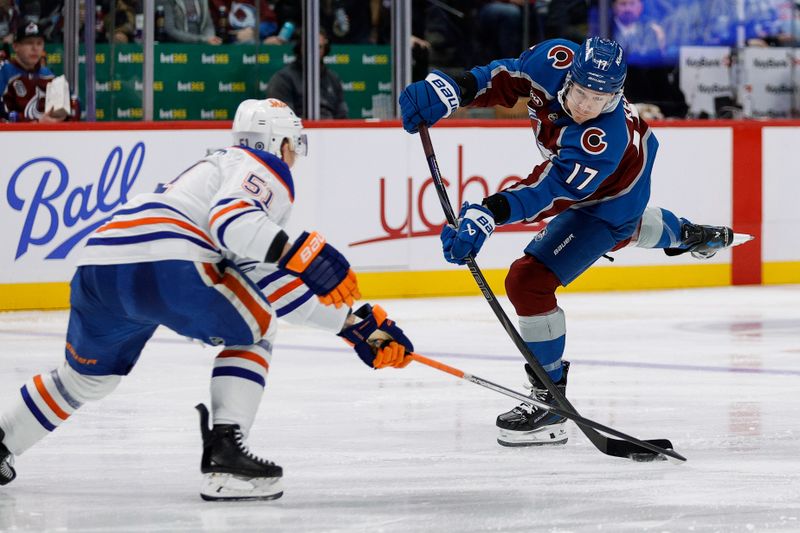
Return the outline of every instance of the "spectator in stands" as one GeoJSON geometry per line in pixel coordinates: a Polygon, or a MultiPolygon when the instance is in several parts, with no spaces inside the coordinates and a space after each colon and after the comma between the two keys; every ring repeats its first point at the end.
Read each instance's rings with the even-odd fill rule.
{"type": "Polygon", "coordinates": [[[210,0],[210,5],[219,36],[220,28],[228,35],[222,39],[226,42],[249,44],[258,41],[268,44],[285,44],[286,40],[278,36],[277,16],[271,4],[264,0],[210,0]]]}
{"type": "Polygon", "coordinates": [[[676,62],[667,56],[664,30],[655,21],[648,21],[643,18],[644,0],[614,0],[612,4],[613,22],[613,37],[624,49],[628,66],[628,72],[625,84],[625,95],[629,101],[639,106],[649,120],[667,117],[685,117],[688,108],[678,84],[678,70],[676,62]]]}
{"type": "MultiPolygon", "coordinates": [[[[296,60],[291,64],[284,67],[275,73],[268,83],[266,97],[282,100],[298,115],[304,115],[304,82],[303,59],[301,43],[295,44],[295,52],[296,60]]],[[[321,62],[320,67],[320,116],[324,119],[343,119],[348,117],[348,108],[344,98],[342,83],[339,77],[321,62]]],[[[320,31],[320,59],[324,58],[331,50],[326,32],[320,31]]]]}
{"type": "Polygon", "coordinates": [[[589,4],[589,0],[552,0],[549,4],[548,10],[545,22],[545,38],[549,39],[554,38],[564,38],[580,44],[584,41],[588,34],[588,26],[589,4]]]}
{"type": "Polygon", "coordinates": [[[163,5],[165,14],[164,29],[168,41],[187,43],[205,43],[213,45],[218,45],[222,43],[222,39],[215,34],[214,24],[209,11],[208,0],[158,0],[157,5],[163,5]]]}
{"type": "Polygon", "coordinates": [[[643,0],[614,0],[612,5],[613,17],[613,38],[623,47],[629,65],[647,65],[660,64],[663,60],[665,49],[665,33],[661,26],[653,21],[646,21],[642,19],[643,6],[643,0]]]}
{"type": "Polygon", "coordinates": [[[493,58],[508,58],[517,57],[520,49],[528,47],[522,41],[522,29],[523,11],[522,6],[526,0],[493,0],[487,2],[479,9],[477,17],[477,26],[480,42],[485,46],[481,47],[483,52],[489,60],[493,58]]]}
{"type": "Polygon", "coordinates": [[[135,21],[137,10],[141,10],[137,0],[116,0],[116,5],[106,13],[104,22],[108,41],[118,43],[130,43],[134,42],[136,35],[136,30],[135,21]]]}
{"type": "Polygon", "coordinates": [[[14,0],[0,0],[0,66],[11,57],[11,45],[14,39],[14,34],[19,16],[19,13],[14,0]]]}
{"type": "Polygon", "coordinates": [[[14,34],[19,16],[19,12],[14,0],[0,0],[0,42],[10,44],[14,41],[14,34]]]}
{"type": "Polygon", "coordinates": [[[428,6],[424,9],[425,25],[425,33],[424,37],[430,44],[430,63],[444,69],[451,68],[455,71],[461,71],[466,67],[475,64],[474,55],[475,44],[473,40],[474,32],[474,0],[453,0],[446,2],[428,2],[428,6]]]}
{"type": "MultiPolygon", "coordinates": [[[[411,18],[412,28],[411,42],[412,48],[412,81],[418,81],[423,79],[429,74],[429,62],[431,50],[431,43],[425,40],[426,22],[425,12],[426,0],[412,0],[412,14],[411,18]]],[[[391,10],[392,0],[380,0],[377,13],[372,14],[376,17],[374,28],[374,34],[373,39],[375,44],[384,45],[390,44],[391,28],[391,10]]]]}
{"type": "Polygon", "coordinates": [[[781,30],[777,40],[780,46],[792,46],[797,47],[800,43],[800,0],[795,0],[782,11],[780,16],[781,30]]]}
{"type": "Polygon", "coordinates": [[[373,23],[376,19],[373,13],[373,7],[370,2],[362,0],[333,0],[329,2],[321,2],[321,24],[329,33],[331,42],[338,44],[367,44],[372,43],[373,23]]]}
{"type": "Polygon", "coordinates": [[[44,39],[49,42],[56,41],[62,25],[62,21],[61,12],[63,8],[64,0],[17,0],[17,5],[19,9],[21,20],[18,26],[33,22],[37,24],[44,39]]]}
{"type": "MultiPolygon", "coordinates": [[[[14,56],[0,68],[0,122],[59,122],[71,117],[55,117],[44,112],[46,88],[48,83],[54,78],[54,74],[44,65],[43,60],[45,56],[44,39],[38,25],[33,21],[18,27],[13,45],[14,56]]],[[[73,118],[79,116],[77,109],[73,109],[73,118]]]]}

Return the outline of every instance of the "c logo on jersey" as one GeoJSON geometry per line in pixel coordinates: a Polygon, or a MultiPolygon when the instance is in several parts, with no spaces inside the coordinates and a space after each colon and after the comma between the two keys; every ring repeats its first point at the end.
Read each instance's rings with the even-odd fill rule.
{"type": "Polygon", "coordinates": [[[608,145],[608,143],[603,140],[606,135],[605,131],[596,127],[591,127],[584,131],[581,137],[581,147],[588,153],[594,155],[602,154],[608,145]]]}
{"type": "Polygon", "coordinates": [[[542,107],[543,103],[542,99],[531,90],[530,95],[531,100],[536,107],[542,107]]]}
{"type": "Polygon", "coordinates": [[[553,60],[553,67],[557,69],[566,69],[572,64],[574,56],[573,50],[563,45],[557,45],[550,48],[547,53],[547,58],[553,60]]]}

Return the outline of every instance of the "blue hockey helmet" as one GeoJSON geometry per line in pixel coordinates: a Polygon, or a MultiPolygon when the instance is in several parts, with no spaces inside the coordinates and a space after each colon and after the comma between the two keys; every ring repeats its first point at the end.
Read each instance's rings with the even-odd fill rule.
{"type": "Polygon", "coordinates": [[[619,93],[623,87],[627,71],[627,67],[622,47],[615,41],[598,37],[591,37],[584,42],[579,50],[575,55],[570,71],[570,80],[589,89],[600,92],[612,94],[619,93]]]}

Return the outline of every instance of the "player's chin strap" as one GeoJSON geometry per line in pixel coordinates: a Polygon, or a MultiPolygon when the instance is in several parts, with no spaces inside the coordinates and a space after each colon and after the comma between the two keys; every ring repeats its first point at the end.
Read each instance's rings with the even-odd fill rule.
{"type": "MultiPolygon", "coordinates": [[[[571,78],[571,73],[567,73],[565,82],[562,88],[557,94],[557,99],[567,115],[574,119],[572,114],[566,104],[566,98],[568,91],[574,83],[571,78]]],[[[623,90],[619,90],[615,95],[604,107],[600,114],[605,113],[615,110],[623,95],[623,90]]]]}

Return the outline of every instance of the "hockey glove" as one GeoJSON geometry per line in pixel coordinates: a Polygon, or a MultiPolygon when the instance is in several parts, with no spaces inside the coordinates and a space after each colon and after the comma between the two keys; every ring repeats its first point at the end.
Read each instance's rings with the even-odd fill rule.
{"type": "Polygon", "coordinates": [[[326,305],[335,305],[338,309],[344,302],[350,307],[355,300],[361,297],[357,284],[355,273],[350,269],[350,265],[346,258],[332,246],[326,243],[324,237],[315,232],[311,233],[304,232],[278,263],[278,267],[299,277],[314,294],[318,295],[321,302],[326,305]]]}
{"type": "Polygon", "coordinates": [[[412,83],[403,90],[399,98],[404,129],[410,133],[417,133],[419,124],[424,123],[431,127],[440,119],[448,116],[458,108],[460,103],[460,88],[454,80],[439,70],[434,70],[424,80],[412,83]]]}
{"type": "Polygon", "coordinates": [[[440,236],[442,241],[444,257],[449,262],[457,264],[465,264],[467,256],[476,257],[487,237],[492,234],[495,228],[494,216],[485,206],[465,202],[459,214],[459,224],[456,229],[446,224],[443,228],[440,236]]]}
{"type": "Polygon", "coordinates": [[[404,368],[413,360],[406,354],[413,351],[413,345],[396,323],[387,317],[386,313],[379,305],[373,306],[365,304],[353,313],[362,320],[342,330],[338,335],[344,338],[346,342],[352,345],[359,357],[364,363],[372,368],[378,369],[387,367],[404,368]]]}

